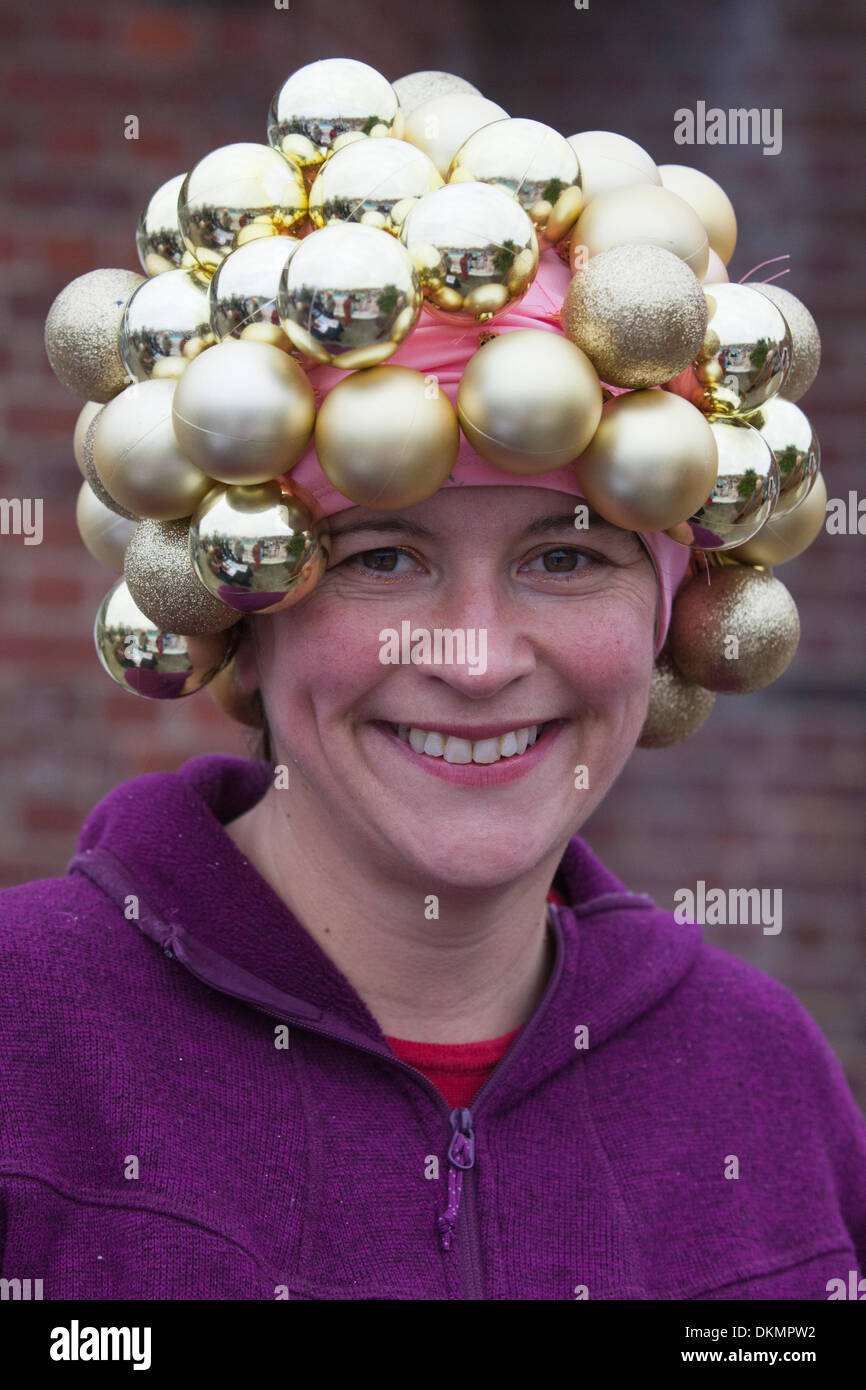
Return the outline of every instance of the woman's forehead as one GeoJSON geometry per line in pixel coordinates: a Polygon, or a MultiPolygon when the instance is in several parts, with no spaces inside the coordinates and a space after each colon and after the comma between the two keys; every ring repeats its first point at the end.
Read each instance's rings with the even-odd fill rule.
{"type": "Polygon", "coordinates": [[[330,517],[329,525],[333,535],[351,534],[362,530],[397,531],[420,538],[435,535],[443,525],[465,529],[468,522],[477,528],[479,535],[506,527],[510,530],[540,534],[563,529],[636,537],[636,532],[625,531],[600,517],[583,498],[546,488],[504,486],[445,488],[424,501],[402,509],[384,511],[369,507],[350,507],[330,517]]]}

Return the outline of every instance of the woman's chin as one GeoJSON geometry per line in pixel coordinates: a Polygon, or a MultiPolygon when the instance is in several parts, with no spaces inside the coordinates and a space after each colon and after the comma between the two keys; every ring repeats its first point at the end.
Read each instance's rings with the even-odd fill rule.
{"type": "Polygon", "coordinates": [[[458,834],[448,833],[453,827],[439,826],[432,835],[429,823],[419,828],[417,837],[407,838],[405,825],[391,837],[392,848],[404,861],[413,878],[430,886],[431,893],[441,889],[464,890],[496,890],[535,871],[540,863],[561,852],[569,836],[568,830],[555,835],[552,827],[549,835],[527,834],[526,823],[509,827],[489,822],[485,827],[458,834]]]}

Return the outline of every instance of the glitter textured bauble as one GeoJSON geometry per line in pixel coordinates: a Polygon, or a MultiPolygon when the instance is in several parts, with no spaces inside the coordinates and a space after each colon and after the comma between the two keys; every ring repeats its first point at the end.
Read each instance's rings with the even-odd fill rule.
{"type": "Polygon", "coordinates": [[[795,296],[777,284],[769,283],[748,282],[747,287],[759,291],[770,299],[783,314],[790,332],[792,344],[790,369],[779,391],[780,397],[791,402],[797,402],[812,385],[819,369],[821,357],[821,340],[815,320],[804,304],[795,296]]]}
{"type": "Polygon", "coordinates": [[[327,525],[311,495],[285,477],[254,485],[218,486],[207,495],[190,520],[189,555],[198,578],[213,596],[239,613],[259,614],[276,612],[297,602],[313,590],[325,569],[328,551],[327,525]]]}
{"type": "Polygon", "coordinates": [[[642,183],[660,185],[661,180],[657,167],[649,154],[633,140],[617,133],[605,131],[584,131],[568,137],[568,142],[578,156],[585,205],[599,195],[621,187],[642,183]]]}
{"type": "Polygon", "coordinates": [[[93,444],[93,457],[97,472],[109,495],[138,517],[171,520],[190,515],[213,483],[180,449],[172,424],[172,403],[176,384],[172,381],[150,381],[133,385],[107,405],[97,418],[93,444]]]}
{"type": "Polygon", "coordinates": [[[267,481],[289,471],[305,452],[315,422],[315,396],[307,374],[287,353],[271,345],[245,340],[228,339],[194,362],[178,384],[173,403],[174,432],[182,452],[211,478],[227,484],[251,484],[267,481]]]}
{"type": "Polygon", "coordinates": [[[271,145],[302,167],[317,166],[333,151],[337,151],[349,136],[401,137],[404,117],[395,90],[383,75],[369,65],[353,59],[335,58],[313,62],[293,72],[276,92],[271,104],[268,120],[268,138],[271,145]]]}
{"type": "Polygon", "coordinates": [[[104,407],[100,406],[99,411],[90,420],[81,445],[81,471],[91,490],[102,505],[124,519],[134,521],[138,520],[137,514],[122,505],[108,492],[97,471],[93,455],[93,446],[99,415],[104,407]]]}
{"type": "Polygon", "coordinates": [[[599,380],[587,356],[565,337],[544,330],[526,329],[500,334],[478,349],[467,364],[458,389],[457,409],[462,429],[476,451],[493,464],[509,472],[521,474],[542,473],[564,465],[581,454],[591,440],[601,419],[602,397],[599,380]]]}
{"type": "Polygon", "coordinates": [[[103,668],[119,686],[134,694],[155,699],[178,699],[194,693],[205,685],[229,658],[233,650],[230,632],[190,639],[185,635],[163,632],[139,609],[130,594],[123,579],[116,582],[101,604],[94,625],[94,640],[98,656],[103,668]],[[194,653],[190,648],[191,641],[195,644],[194,653]]]}
{"type": "Polygon", "coordinates": [[[686,740],[698,731],[710,716],[716,697],[715,693],[686,680],[675,665],[666,648],[655,660],[651,681],[647,714],[636,746],[643,748],[664,748],[686,740]]]}
{"type": "Polygon", "coordinates": [[[709,241],[703,223],[690,205],[669,190],[652,184],[639,184],[614,189],[596,196],[582,212],[573,230],[570,251],[572,268],[577,268],[584,259],[627,243],[651,244],[660,246],[683,259],[700,280],[708,266],[709,241]]]}
{"type": "Polygon", "coordinates": [[[791,357],[791,339],[784,316],[769,299],[754,289],[736,282],[704,286],[708,309],[708,323],[704,342],[693,364],[666,384],[667,389],[681,395],[706,413],[747,417],[779,392],[789,368],[791,357]]]}
{"type": "Polygon", "coordinates": [[[658,167],[663,187],[680,196],[696,211],[707,231],[710,247],[719,257],[726,267],[731,259],[737,242],[737,221],[733,206],[723,188],[708,175],[690,166],[675,164],[667,164],[658,167]]]}
{"type": "Polygon", "coordinates": [[[221,340],[231,337],[267,343],[287,351],[292,347],[280,323],[278,308],[278,291],[283,270],[301,243],[300,239],[286,236],[273,236],[258,239],[237,248],[223,260],[210,281],[209,297],[211,325],[216,337],[221,340]]]}
{"type": "Polygon", "coordinates": [[[442,184],[443,180],[428,156],[414,145],[400,139],[360,140],[338,151],[323,163],[311,187],[309,195],[309,217],[314,226],[319,229],[333,221],[355,222],[399,235],[406,217],[418,200],[442,184]]]}
{"type": "Polygon", "coordinates": [[[642,388],[660,385],[685,368],[694,358],[704,339],[707,322],[707,303],[700,283],[688,266],[676,255],[654,245],[625,245],[599,254],[574,274],[562,304],[561,319],[566,336],[588,355],[603,382],[620,387],[642,388]]]}
{"type": "Polygon", "coordinates": [[[185,246],[201,266],[212,271],[228,253],[247,240],[256,236],[292,232],[306,217],[307,197],[303,175],[298,165],[268,145],[241,142],[224,146],[208,154],[191,169],[181,188],[178,201],[178,217],[185,246]]]}
{"type": "Polygon", "coordinates": [[[442,177],[446,178],[452,161],[458,150],[473,133],[491,122],[509,117],[508,113],[496,103],[480,95],[461,93],[451,93],[430,99],[418,105],[406,117],[403,138],[424,151],[429,156],[442,177]]]}
{"type": "Polygon", "coordinates": [[[404,246],[387,232],[353,223],[334,223],[307,236],[290,260],[281,279],[278,301],[281,324],[294,346],[315,361],[348,370],[377,365],[392,355],[416,325],[423,301],[420,279],[404,246]]]}
{"type": "Polygon", "coordinates": [[[102,408],[99,402],[88,401],[82,408],[77,418],[74,429],[73,442],[73,450],[76,463],[82,476],[86,476],[84,467],[83,448],[90,426],[102,408]]]}
{"type": "Polygon", "coordinates": [[[668,644],[677,668],[686,679],[716,692],[744,694],[758,691],[778,678],[793,660],[799,641],[800,625],[796,606],[787,588],[769,572],[740,564],[711,567],[708,580],[706,574],[699,574],[677,593],[672,613],[668,644]]]}
{"type": "Polygon", "coordinates": [[[172,269],[179,268],[184,256],[185,248],[178,218],[178,198],[187,173],[181,173],[163,183],[154,193],[140,215],[136,235],[136,243],[139,259],[146,275],[152,277],[172,269]]]}
{"type": "Polygon", "coordinates": [[[423,70],[404,75],[391,83],[397,95],[402,110],[405,116],[424,102],[440,96],[455,94],[482,95],[475,86],[460,76],[437,70],[423,70]]]}
{"type": "Polygon", "coordinates": [[[191,360],[215,341],[210,321],[210,310],[207,281],[193,271],[177,269],[170,270],[143,282],[126,305],[119,335],[119,344],[122,360],[130,375],[139,381],[179,378],[191,360]]]}
{"type": "Polygon", "coordinates": [[[450,183],[426,196],[409,212],[400,236],[420,277],[426,310],[442,320],[458,324],[487,323],[514,307],[530,287],[538,267],[538,243],[529,217],[512,195],[484,183],[450,183]]]}
{"type": "Polygon", "coordinates": [[[699,411],[665,392],[645,389],[620,395],[605,403],[601,421],[586,451],[576,460],[575,469],[580,487],[588,502],[604,519],[623,528],[638,531],[664,530],[686,520],[711,490],[716,477],[717,451],[712,431],[699,411]]]}
{"type": "Polygon", "coordinates": [[[728,552],[731,557],[749,564],[775,567],[798,557],[813,543],[824,528],[826,520],[827,492],[823,476],[819,473],[814,479],[811,490],[795,510],[779,515],[774,513],[753,539],[742,546],[728,552]]]}
{"type": "Polygon", "coordinates": [[[53,301],[46,320],[44,337],[46,352],[53,371],[64,386],[82,399],[100,403],[108,402],[128,384],[128,376],[118,350],[118,335],[125,306],[130,297],[144,282],[144,277],[132,271],[117,269],[99,269],[79,276],[63,289],[53,301]]]}
{"type": "Polygon", "coordinates": [[[213,678],[207,685],[207,692],[217,706],[231,718],[249,727],[262,728],[264,723],[262,703],[258,691],[247,691],[239,680],[236,667],[236,659],[232,658],[213,678]]]}
{"type": "Polygon", "coordinates": [[[209,592],[195,573],[189,556],[189,520],[185,519],[166,522],[144,519],[137,524],[126,550],[123,573],[131,596],[140,609],[160,630],[187,635],[207,635],[222,631],[239,621],[240,615],[209,592]]]}
{"type": "Polygon", "coordinates": [[[123,518],[100,501],[88,483],[83,481],[79,490],[76,506],[76,523],[82,541],[93,558],[102,565],[118,574],[122,574],[125,551],[136,525],[135,520],[123,518]]]}
{"type": "Polygon", "coordinates": [[[559,132],[541,122],[523,118],[506,118],[486,125],[471,135],[456,152],[448,171],[448,181],[452,183],[478,181],[500,188],[515,197],[527,213],[542,244],[553,244],[562,238],[575,221],[583,206],[578,159],[573,149],[559,132]]]}
{"type": "Polygon", "coordinates": [[[409,506],[428,498],[444,484],[456,461],[459,444],[459,428],[453,406],[443,391],[430,391],[428,378],[422,373],[396,364],[354,373],[336,385],[323,400],[316,423],[315,448],[322,471],[336,489],[358,505],[386,509],[409,506]]]}
{"type": "Polygon", "coordinates": [[[773,512],[773,520],[797,508],[810,492],[820,467],[821,455],[820,445],[812,426],[805,414],[793,403],[776,396],[748,417],[748,423],[759,431],[772,450],[779,469],[780,493],[773,512]]]}
{"type": "Polygon", "coordinates": [[[692,529],[694,545],[702,549],[725,551],[742,544],[756,535],[772,514],[779,492],[779,471],[771,448],[761,434],[746,421],[738,418],[711,417],[709,423],[718,451],[718,467],[715,482],[704,502],[687,519],[692,529]]]}

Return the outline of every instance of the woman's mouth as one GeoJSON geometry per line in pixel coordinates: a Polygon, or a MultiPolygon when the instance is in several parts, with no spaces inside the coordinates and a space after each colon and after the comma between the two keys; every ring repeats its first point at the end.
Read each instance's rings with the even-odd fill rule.
{"type": "Polygon", "coordinates": [[[475,786],[497,785],[512,781],[530,771],[546,754],[555,737],[565,726],[566,720],[555,719],[534,724],[492,727],[477,730],[477,737],[468,737],[474,731],[466,728],[457,731],[377,721],[374,725],[416,765],[435,775],[460,784],[475,786]]]}
{"type": "Polygon", "coordinates": [[[433,730],[428,730],[406,725],[391,725],[393,731],[416,752],[434,758],[443,758],[445,762],[458,765],[473,763],[490,766],[503,758],[523,756],[528,748],[533,746],[547,725],[542,723],[509,730],[500,736],[472,740],[433,730]]]}

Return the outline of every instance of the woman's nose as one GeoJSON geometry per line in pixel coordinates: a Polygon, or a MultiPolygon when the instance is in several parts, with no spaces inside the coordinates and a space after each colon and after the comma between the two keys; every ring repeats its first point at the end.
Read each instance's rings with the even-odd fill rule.
{"type": "Polygon", "coordinates": [[[468,591],[464,590],[459,600],[453,594],[424,617],[435,626],[429,629],[432,660],[420,668],[432,677],[443,681],[461,693],[476,699],[489,698],[513,682],[532,673],[536,666],[535,646],[520,616],[519,607],[503,595],[500,587],[497,593],[477,584],[468,591]]]}

